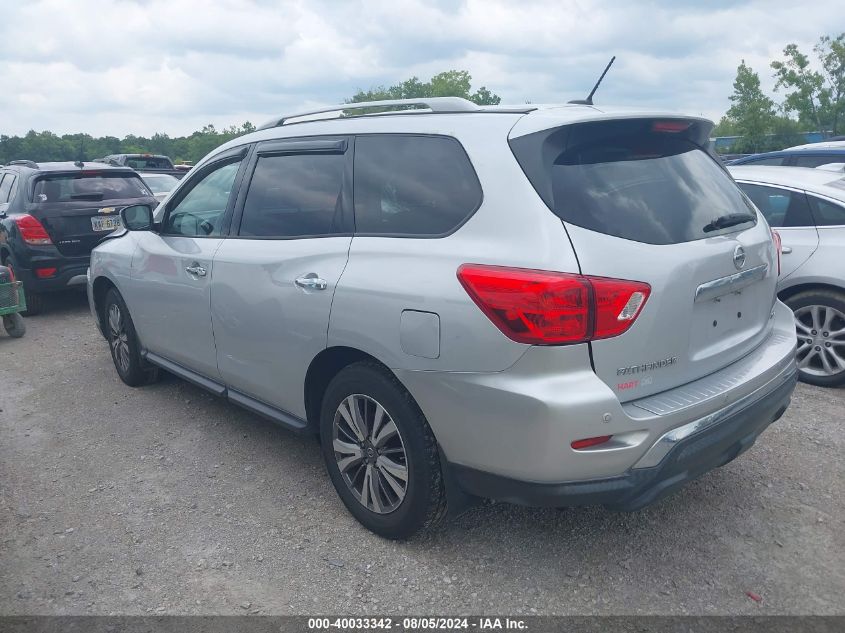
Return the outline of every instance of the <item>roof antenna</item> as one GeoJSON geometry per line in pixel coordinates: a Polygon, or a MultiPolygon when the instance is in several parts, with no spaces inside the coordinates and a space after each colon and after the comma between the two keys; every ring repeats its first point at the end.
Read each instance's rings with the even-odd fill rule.
{"type": "Polygon", "coordinates": [[[592,106],[593,102],[592,98],[610,68],[614,62],[617,56],[613,56],[605,68],[592,90],[589,94],[586,99],[580,100],[572,100],[567,103],[573,104],[586,105],[592,106]]]}

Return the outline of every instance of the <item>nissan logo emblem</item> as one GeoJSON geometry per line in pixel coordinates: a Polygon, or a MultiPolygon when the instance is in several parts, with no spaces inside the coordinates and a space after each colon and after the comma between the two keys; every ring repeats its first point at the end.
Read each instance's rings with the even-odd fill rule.
{"type": "Polygon", "coordinates": [[[734,251],[733,257],[733,261],[735,266],[737,270],[741,270],[744,266],[746,261],[746,256],[743,246],[737,245],[734,251]]]}

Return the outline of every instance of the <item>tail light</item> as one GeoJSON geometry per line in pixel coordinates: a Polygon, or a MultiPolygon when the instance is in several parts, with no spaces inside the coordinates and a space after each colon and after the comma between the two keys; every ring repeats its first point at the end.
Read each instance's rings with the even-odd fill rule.
{"type": "Polygon", "coordinates": [[[776,253],[777,267],[777,273],[779,277],[781,273],[781,262],[782,244],[782,240],[780,234],[776,230],[772,229],[771,230],[772,237],[776,253]]]}
{"type": "Polygon", "coordinates": [[[457,270],[458,279],[475,303],[506,336],[520,343],[551,345],[571,344],[617,336],[625,332],[637,318],[650,293],[650,285],[639,282],[545,271],[470,264],[464,264],[457,270]]]}
{"type": "Polygon", "coordinates": [[[52,244],[52,240],[40,222],[34,217],[30,215],[22,215],[15,218],[15,222],[25,243],[33,245],[47,245],[52,244]]]}
{"type": "Polygon", "coordinates": [[[35,273],[38,278],[43,279],[50,278],[56,275],[57,271],[57,267],[45,267],[43,268],[36,268],[35,273]]]}

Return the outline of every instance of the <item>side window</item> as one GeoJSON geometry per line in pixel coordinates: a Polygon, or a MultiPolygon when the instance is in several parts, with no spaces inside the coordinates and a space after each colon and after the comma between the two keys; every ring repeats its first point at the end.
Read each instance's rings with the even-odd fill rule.
{"type": "Polygon", "coordinates": [[[794,157],[794,166],[813,168],[836,161],[836,157],[828,155],[805,155],[801,154],[794,157]]]}
{"type": "Polygon", "coordinates": [[[7,202],[9,200],[13,183],[16,177],[12,174],[7,173],[5,174],[0,174],[0,204],[7,202]]]}
{"type": "Polygon", "coordinates": [[[342,154],[315,154],[292,154],[259,156],[244,204],[239,235],[249,237],[294,237],[326,235],[343,231],[343,186],[346,157],[342,154]]]}
{"type": "Polygon", "coordinates": [[[195,236],[220,236],[222,229],[222,221],[229,202],[232,189],[241,161],[236,160],[221,165],[201,177],[168,211],[164,221],[163,233],[172,235],[195,236]]]}
{"type": "Polygon", "coordinates": [[[749,161],[744,162],[743,164],[759,166],[783,166],[785,159],[784,157],[772,157],[770,158],[764,158],[759,160],[749,161]]]}
{"type": "Polygon", "coordinates": [[[812,207],[817,226],[836,226],[845,225],[845,205],[833,203],[810,195],[809,197],[812,207]]]}
{"type": "Polygon", "coordinates": [[[433,236],[451,232],[463,223],[481,204],[482,193],[479,181],[463,148],[456,139],[447,137],[386,134],[356,137],[354,168],[354,200],[356,232],[367,234],[387,234],[433,236]]]}
{"type": "Polygon", "coordinates": [[[813,222],[805,194],[775,187],[744,183],[737,183],[765,217],[771,227],[789,227],[812,226],[813,222]]]}

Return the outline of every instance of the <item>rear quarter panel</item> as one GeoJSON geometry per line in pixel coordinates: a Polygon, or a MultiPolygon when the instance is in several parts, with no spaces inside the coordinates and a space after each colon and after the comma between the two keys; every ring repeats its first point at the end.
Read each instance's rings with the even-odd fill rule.
{"type": "Polygon", "coordinates": [[[451,126],[451,116],[407,118],[401,131],[455,136],[464,147],[478,175],[483,191],[483,203],[471,218],[453,234],[440,238],[353,237],[349,261],[337,288],[331,313],[328,346],[345,345],[366,351],[394,369],[487,372],[505,370],[521,357],[529,346],[512,341],[499,331],[472,301],[457,279],[457,269],[466,262],[578,273],[578,266],[561,221],[548,210],[524,175],[507,144],[507,134],[514,121],[511,116],[491,115],[463,119],[460,126],[451,126]],[[439,358],[425,358],[406,353],[399,340],[402,310],[415,310],[438,314],[440,327],[439,358]]]}

